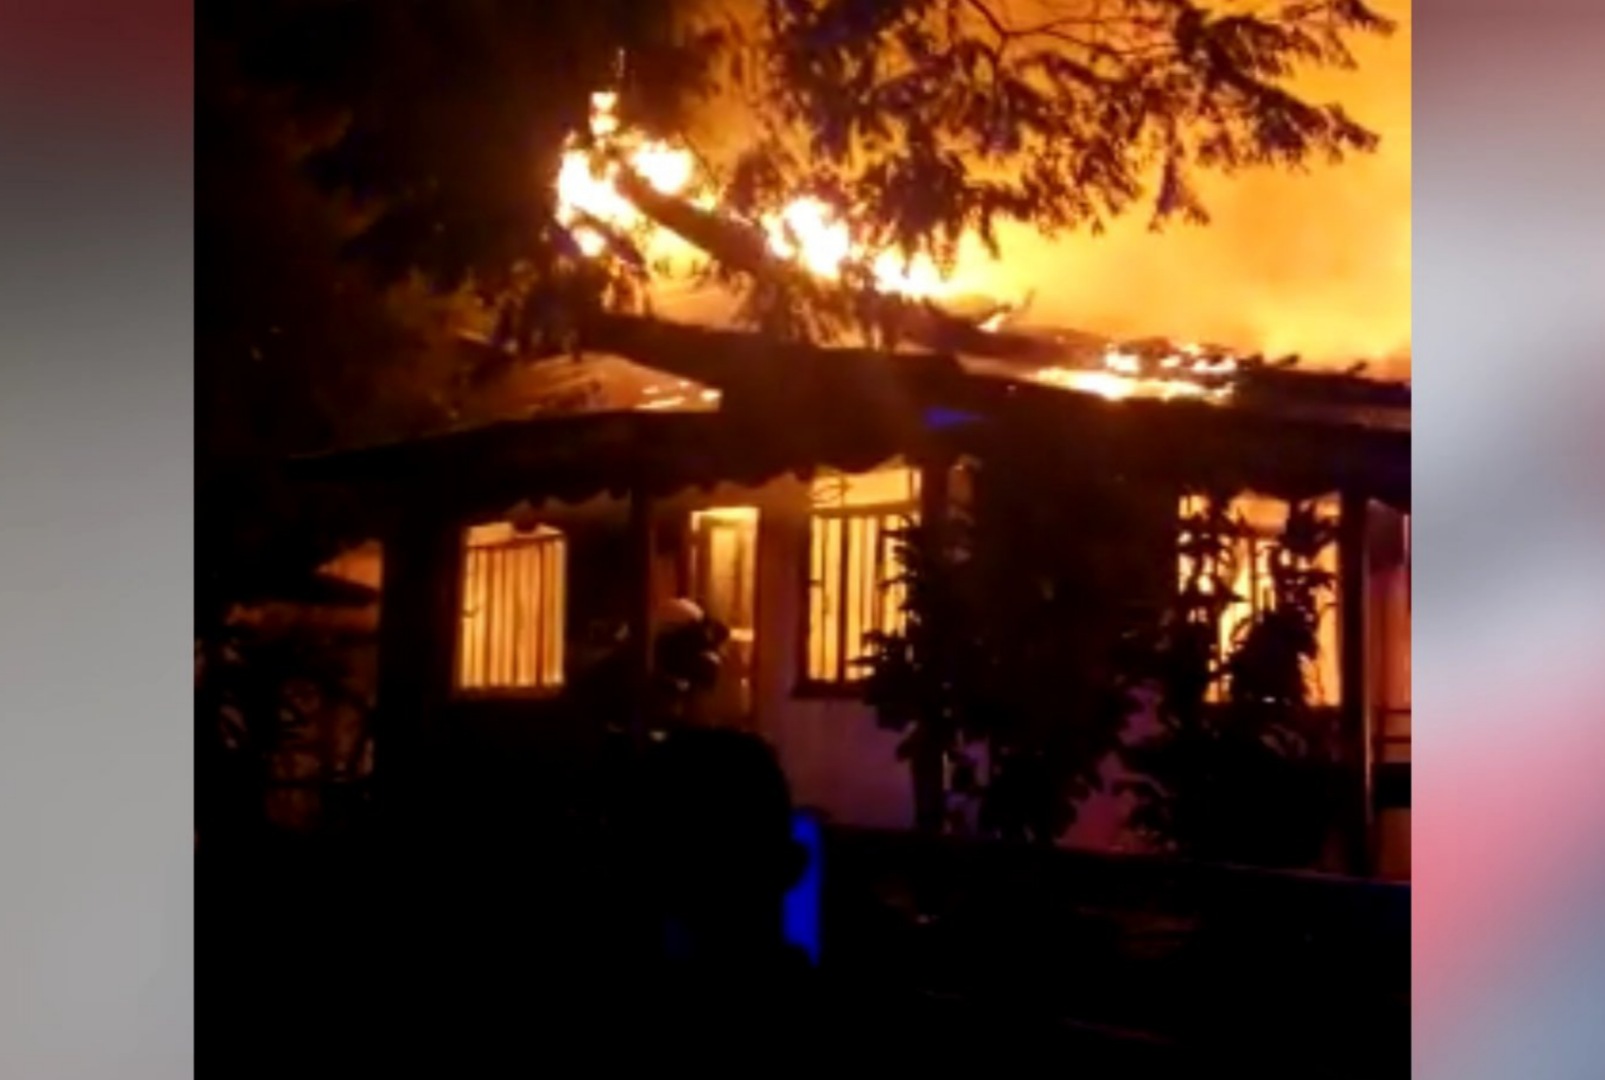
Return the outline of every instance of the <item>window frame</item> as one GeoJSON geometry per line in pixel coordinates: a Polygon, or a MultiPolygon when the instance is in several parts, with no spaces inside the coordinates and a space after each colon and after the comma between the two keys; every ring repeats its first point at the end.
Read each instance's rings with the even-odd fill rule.
{"type": "MultiPolygon", "coordinates": [[[[1330,620],[1332,655],[1328,661],[1318,655],[1312,662],[1318,672],[1328,665],[1334,678],[1330,693],[1311,696],[1308,707],[1319,712],[1336,713],[1343,708],[1343,562],[1340,536],[1330,541],[1331,572],[1334,576],[1334,591],[1322,618],[1330,620]]],[[[1228,510],[1235,510],[1249,526],[1250,536],[1238,541],[1248,540],[1250,590],[1246,600],[1250,618],[1256,617],[1260,609],[1255,597],[1256,587],[1260,580],[1261,545],[1273,543],[1279,535],[1278,527],[1258,524],[1237,504],[1244,499],[1275,503],[1285,528],[1286,515],[1298,501],[1250,489],[1231,495],[1228,510]]],[[[1184,535],[1188,499],[1206,497],[1195,494],[1184,494],[1177,503],[1175,532],[1178,550],[1175,555],[1176,586],[1178,593],[1184,584],[1185,563],[1179,549],[1184,535]]],[[[1226,705],[1224,686],[1216,682],[1205,702],[1207,708],[1220,708],[1226,705]]],[[[1315,499],[1335,515],[1333,521],[1341,521],[1342,507],[1337,499],[1328,494],[1315,499]]],[[[1225,659],[1225,645],[1217,640],[1215,662],[1225,659]]],[[[1316,642],[1322,643],[1323,634],[1318,629],[1316,642]]]]}
{"type": "MultiPolygon", "coordinates": [[[[859,505],[809,507],[802,532],[801,557],[799,561],[800,600],[798,621],[800,628],[796,651],[797,674],[793,689],[793,698],[835,700],[861,698],[868,674],[852,676],[853,669],[864,670],[846,655],[846,585],[849,575],[845,559],[839,559],[842,566],[838,581],[842,596],[835,617],[839,656],[837,667],[844,677],[836,680],[816,678],[811,672],[811,656],[813,640],[813,548],[815,522],[823,520],[843,521],[840,544],[845,549],[850,543],[846,523],[854,519],[880,520],[896,516],[899,529],[919,520],[920,502],[917,488],[915,494],[906,499],[869,502],[859,505]]],[[[890,536],[883,530],[877,540],[881,543],[890,542],[890,536]]],[[[876,580],[876,589],[884,588],[888,581],[876,580]]]]}
{"type": "MultiPolygon", "coordinates": [[[[460,530],[454,569],[454,631],[452,645],[451,699],[465,702],[547,701],[559,696],[567,689],[569,572],[571,538],[568,532],[550,523],[542,522],[532,529],[520,530],[504,519],[469,523],[460,530]],[[539,548],[546,545],[554,546],[558,553],[554,580],[557,584],[556,610],[539,616],[537,624],[553,623],[557,634],[556,681],[540,681],[539,673],[535,685],[464,685],[465,651],[467,647],[469,561],[475,549],[498,551],[539,548]],[[474,543],[471,538],[474,529],[486,526],[507,526],[511,531],[509,537],[491,542],[474,543]]],[[[537,610],[546,606],[538,590],[534,603],[537,610]]],[[[537,673],[545,666],[537,663],[537,673]]]]}

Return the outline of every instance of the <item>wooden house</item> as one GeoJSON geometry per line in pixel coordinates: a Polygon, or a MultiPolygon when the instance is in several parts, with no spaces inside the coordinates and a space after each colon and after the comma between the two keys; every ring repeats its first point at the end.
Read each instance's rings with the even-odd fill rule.
{"type": "MultiPolygon", "coordinates": [[[[514,747],[558,747],[580,741],[596,720],[571,707],[572,691],[622,634],[637,674],[652,662],[647,644],[668,600],[688,596],[731,630],[721,688],[708,719],[760,732],[775,748],[799,801],[844,824],[902,829],[913,823],[908,767],[863,701],[853,660],[863,635],[898,619],[890,536],[899,519],[942,514],[955,492],[986,480],[987,462],[1029,460],[1053,515],[1035,541],[1077,528],[1076,479],[1116,472],[1151,494],[1152,515],[1129,541],[1159,573],[1148,581],[1176,582],[1175,525],[1183,497],[1198,488],[1239,492],[1244,515],[1274,530],[1287,500],[1320,499],[1339,520],[1337,605],[1322,629],[1317,702],[1339,716],[1353,791],[1346,870],[1407,878],[1409,855],[1409,389],[1352,377],[1246,369],[1218,396],[1089,393],[958,357],[780,345],[745,334],[638,324],[615,336],[609,351],[628,360],[547,360],[537,367],[553,395],[522,416],[309,463],[315,476],[347,485],[369,509],[383,553],[376,771],[382,785],[427,790],[438,747],[471,745],[492,756],[514,747]]],[[[1119,798],[1095,795],[1063,842],[1093,848],[1132,849],[1119,798]]],[[[1242,618],[1251,612],[1257,590],[1245,579],[1242,618]]]]}

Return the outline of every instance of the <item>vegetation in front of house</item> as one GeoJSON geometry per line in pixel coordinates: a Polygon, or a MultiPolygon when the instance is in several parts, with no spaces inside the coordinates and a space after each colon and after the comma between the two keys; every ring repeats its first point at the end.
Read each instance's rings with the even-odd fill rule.
{"type": "Polygon", "coordinates": [[[910,762],[923,831],[977,831],[1003,839],[1051,843],[1074,824],[1081,801],[1103,787],[1102,764],[1116,748],[1128,706],[1113,668],[1123,631],[1144,617],[1143,552],[1129,538],[1143,535],[1145,504],[1139,489],[1117,475],[1052,478],[1030,460],[1030,448],[1004,445],[978,468],[972,505],[955,505],[943,520],[909,523],[900,536],[904,614],[902,626],[866,640],[866,698],[883,725],[904,735],[899,752],[910,762]],[[1063,505],[1079,505],[1073,528],[1066,528],[1063,505]]]}
{"type": "Polygon", "coordinates": [[[1137,798],[1130,824],[1159,848],[1201,859],[1275,866],[1308,866],[1318,861],[1339,812],[1340,746],[1334,710],[1317,708],[1311,701],[1310,672],[1317,657],[1319,621],[1335,605],[1336,576],[1318,565],[1319,555],[1337,544],[1337,525],[1309,501],[1290,504],[1284,526],[1268,546],[1270,603],[1239,628],[1224,655],[1218,645],[1224,612],[1237,597],[1232,586],[1247,524],[1230,513],[1228,496],[1214,492],[1181,519],[1179,549],[1188,570],[1173,607],[1158,626],[1132,642],[1122,677],[1126,686],[1148,694],[1158,730],[1122,750],[1125,763],[1135,776],[1120,785],[1137,798]]]}
{"type": "MultiPolygon", "coordinates": [[[[866,641],[866,698],[883,725],[905,735],[898,753],[909,762],[925,831],[965,831],[971,824],[987,836],[1052,843],[1074,823],[1079,803],[1103,787],[1103,766],[1115,754],[1128,772],[1113,788],[1133,798],[1129,827],[1153,848],[1197,859],[1295,868],[1317,863],[1339,810],[1339,756],[1333,712],[1312,705],[1309,684],[1321,619],[1334,603],[1335,578],[1316,562],[1336,541],[1336,526],[1311,503],[1291,503],[1283,530],[1263,545],[1271,599],[1221,647],[1223,620],[1239,596],[1232,590],[1248,524],[1231,513],[1228,495],[1191,500],[1179,523],[1176,556],[1188,570],[1168,603],[1145,604],[1134,594],[1129,531],[1116,524],[1132,512],[1129,490],[1113,478],[1083,490],[1085,527],[1042,544],[1000,540],[1033,536],[1026,497],[1004,510],[996,496],[977,500],[989,520],[961,511],[941,522],[908,524],[901,536],[904,625],[866,641]],[[1122,741],[1128,722],[1139,710],[1152,715],[1152,730],[1122,741]]],[[[981,489],[1000,472],[983,472],[981,489]]]]}

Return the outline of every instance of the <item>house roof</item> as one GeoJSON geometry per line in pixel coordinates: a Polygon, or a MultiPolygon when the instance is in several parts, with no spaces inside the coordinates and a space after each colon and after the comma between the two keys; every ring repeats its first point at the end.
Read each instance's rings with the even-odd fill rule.
{"type": "MultiPolygon", "coordinates": [[[[482,365],[500,372],[469,407],[470,423],[545,416],[557,413],[611,411],[668,406],[696,409],[734,386],[785,381],[793,371],[843,366],[865,375],[878,371],[885,353],[868,349],[782,345],[737,328],[664,320],[614,317],[595,321],[589,331],[590,347],[578,357],[560,356],[513,364],[481,338],[464,344],[492,358],[482,365]]],[[[1357,369],[1347,372],[1305,368],[1253,358],[1236,361],[1236,372],[1217,381],[1231,384],[1229,406],[1307,420],[1400,431],[1410,430],[1410,386],[1405,382],[1367,377],[1357,369]]],[[[947,353],[913,349],[896,353],[898,380],[927,378],[934,368],[945,367],[980,378],[1038,385],[1046,368],[1102,373],[1111,349],[1130,355],[1176,351],[1165,339],[1126,342],[1086,333],[1027,324],[995,333],[973,331],[979,353],[965,351],[962,338],[947,353]]],[[[1086,393],[1073,385],[1055,387],[1058,393],[1086,393]]]]}
{"type": "MultiPolygon", "coordinates": [[[[1101,467],[1199,485],[1222,484],[1297,498],[1347,488],[1405,507],[1409,502],[1409,389],[1352,377],[1251,371],[1225,405],[1199,400],[1118,400],[1042,385],[998,365],[929,353],[892,353],[764,342],[747,333],[701,330],[639,320],[616,320],[605,335],[611,353],[652,358],[652,368],[604,357],[587,360],[593,375],[631,380],[637,396],[651,388],[653,371],[678,389],[693,388],[687,410],[658,411],[625,404],[629,396],[566,412],[530,411],[421,439],[302,462],[311,475],[386,489],[393,498],[449,503],[456,512],[503,508],[520,498],[577,502],[601,494],[646,490],[661,494],[725,481],[754,485],[786,473],[805,475],[822,466],[846,470],[868,468],[892,456],[937,450],[985,454],[987,447],[1024,440],[1045,465],[1060,460],[1065,468],[1101,467]]],[[[572,380],[573,360],[557,360],[547,370],[572,380]]]]}

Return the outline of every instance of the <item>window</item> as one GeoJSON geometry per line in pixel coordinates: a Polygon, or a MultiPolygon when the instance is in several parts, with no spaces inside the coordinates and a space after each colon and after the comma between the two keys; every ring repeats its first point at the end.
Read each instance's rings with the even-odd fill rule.
{"type": "Polygon", "coordinates": [[[860,475],[822,474],[812,483],[806,672],[807,681],[816,684],[846,684],[863,680],[863,671],[854,662],[864,654],[864,636],[873,631],[892,632],[902,628],[903,589],[896,579],[902,575],[895,533],[918,513],[918,472],[910,468],[889,467],[860,475]]]}
{"type": "Polygon", "coordinates": [[[462,572],[457,687],[466,691],[534,691],[556,689],[563,684],[566,549],[563,534],[546,526],[523,532],[504,522],[469,528],[465,538],[462,572]]]}
{"type": "MultiPolygon", "coordinates": [[[[1233,498],[1228,513],[1246,525],[1249,534],[1238,539],[1225,575],[1231,581],[1231,591],[1241,598],[1226,608],[1220,623],[1219,656],[1227,655],[1246,626],[1274,604],[1274,589],[1271,578],[1271,562],[1276,540],[1285,524],[1288,504],[1282,500],[1249,494],[1233,498]]],[[[1338,703],[1341,677],[1338,664],[1338,625],[1335,589],[1320,617],[1317,629],[1317,655],[1306,671],[1311,703],[1330,707],[1338,703]]],[[[1337,543],[1326,546],[1316,560],[1316,566],[1336,577],[1338,566],[1337,543]]],[[[1331,496],[1317,500],[1317,513],[1334,520],[1338,512],[1338,498],[1331,496]]],[[[1181,513],[1185,519],[1201,510],[1203,499],[1194,495],[1182,498],[1181,513]]],[[[1180,557],[1180,579],[1185,582],[1193,571],[1190,557],[1180,557]]],[[[1218,684],[1211,689],[1210,698],[1219,701],[1222,691],[1218,684]]]]}

